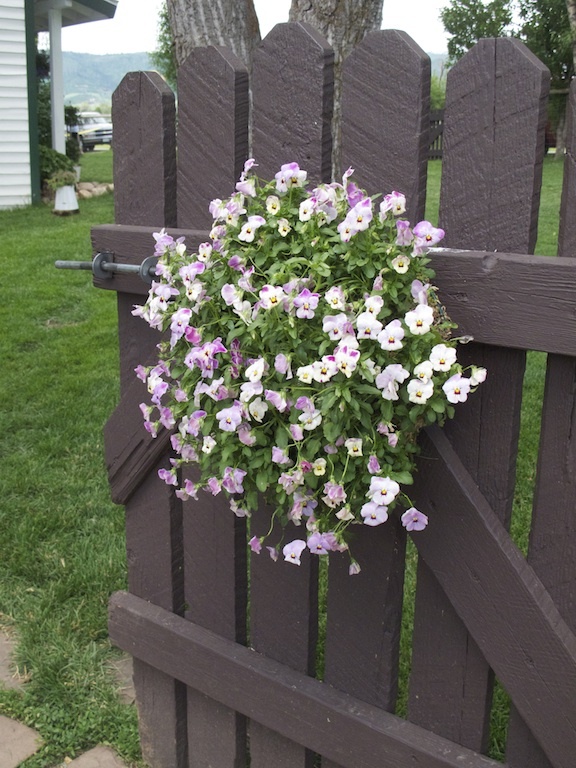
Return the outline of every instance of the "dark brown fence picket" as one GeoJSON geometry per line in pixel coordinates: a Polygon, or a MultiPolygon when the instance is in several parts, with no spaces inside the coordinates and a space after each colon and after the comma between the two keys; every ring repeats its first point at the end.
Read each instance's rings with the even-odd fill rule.
{"type": "Polygon", "coordinates": [[[195,48],[180,69],[178,75],[179,112],[178,121],[178,226],[210,230],[212,226],[212,218],[207,205],[213,199],[231,196],[248,154],[248,118],[249,96],[248,72],[243,63],[229,49],[211,46],[206,48],[195,48]]]}
{"type": "MultiPolygon", "coordinates": [[[[440,223],[446,231],[446,246],[531,253],[535,243],[543,153],[543,132],[548,82],[546,69],[518,40],[482,40],[448,74],[444,132],[444,155],[441,192],[440,223]],[[519,78],[525,86],[518,89],[519,78]]],[[[493,674],[426,564],[419,562],[410,685],[409,719],[480,752],[487,750],[493,674]]],[[[456,419],[446,430],[462,461],[504,524],[509,522],[513,496],[525,352],[481,346],[475,344],[459,356],[489,368],[487,384],[459,411],[456,419]]],[[[486,294],[486,306],[490,307],[490,296],[486,294]]]]}
{"type": "Polygon", "coordinates": [[[424,218],[426,190],[429,126],[430,58],[405,32],[393,30],[369,33],[346,59],[343,66],[342,105],[342,170],[353,166],[358,184],[366,189],[369,194],[387,193],[396,190],[403,192],[408,200],[407,218],[414,223],[424,218]]]}
{"type": "MultiPolygon", "coordinates": [[[[358,181],[370,193],[389,192],[395,189],[406,192],[412,216],[422,218],[425,204],[426,154],[422,149],[426,144],[428,132],[427,100],[430,82],[430,59],[405,33],[391,30],[369,34],[344,63],[342,101],[342,168],[354,167],[358,181]],[[386,88],[389,82],[395,83],[395,89],[386,88]],[[399,92],[402,106],[398,109],[399,92]]],[[[399,651],[402,611],[406,539],[404,530],[395,519],[377,531],[360,530],[354,537],[354,554],[362,564],[362,571],[352,579],[348,574],[349,558],[345,556],[331,559],[329,570],[324,680],[340,690],[389,711],[394,711],[398,690],[399,651]]]]}
{"type": "MultiPolygon", "coordinates": [[[[333,53],[325,40],[307,24],[277,25],[255,53],[253,63],[253,151],[261,178],[271,178],[282,164],[294,161],[307,171],[310,184],[330,180],[332,151],[330,124],[333,87],[333,53]]],[[[314,675],[318,618],[318,563],[308,557],[299,568],[283,562],[273,563],[266,550],[251,559],[250,645],[256,650],[284,663],[289,667],[305,674],[314,675]]],[[[266,768],[272,764],[284,768],[312,768],[314,755],[308,750],[252,720],[250,724],[250,756],[252,768],[266,768]]],[[[270,511],[263,508],[252,520],[251,535],[263,536],[270,526],[270,511]]],[[[282,544],[303,534],[296,526],[291,526],[282,544]]]]}
{"type": "MultiPolygon", "coordinates": [[[[576,605],[576,523],[574,512],[576,505],[576,486],[573,479],[576,469],[576,413],[573,402],[576,385],[576,360],[572,357],[548,355],[541,426],[539,459],[534,496],[528,560],[554,599],[558,609],[573,631],[576,631],[575,609],[576,605]]],[[[568,125],[559,237],[558,256],[576,258],[576,221],[574,214],[576,203],[576,82],[572,87],[567,112],[568,125]]],[[[533,768],[552,768],[550,762],[516,710],[512,708],[509,726],[506,755],[510,768],[522,768],[528,764],[533,768]]]]}
{"type": "Polygon", "coordinates": [[[333,108],[333,52],[324,38],[307,23],[279,24],[269,33],[253,55],[252,96],[253,113],[252,122],[252,153],[259,166],[258,171],[260,178],[271,179],[283,163],[296,162],[308,172],[308,179],[314,183],[331,181],[331,124],[333,108]]]}
{"type": "MultiPolygon", "coordinates": [[[[178,76],[179,113],[178,126],[178,226],[209,230],[213,224],[208,203],[215,198],[224,198],[232,194],[248,154],[248,73],[242,62],[227,49],[212,47],[194,49],[180,70],[178,76]]],[[[233,516],[224,494],[214,497],[202,492],[199,499],[185,501],[183,513],[184,570],[186,619],[238,643],[246,644],[246,521],[233,516]]],[[[246,722],[243,716],[192,688],[187,688],[188,749],[190,765],[216,765],[222,768],[239,768],[246,763],[246,722]]],[[[194,481],[194,472],[186,472],[184,476],[194,481]]]]}
{"type": "MultiPolygon", "coordinates": [[[[176,225],[175,107],[173,94],[160,76],[154,73],[131,73],[125,77],[113,96],[116,220],[119,225],[176,225]]],[[[164,484],[159,482],[156,470],[168,462],[165,450],[125,501],[126,527],[129,589],[132,593],[178,614],[183,611],[182,527],[182,505],[164,484]]],[[[186,762],[185,717],[185,689],[182,683],[135,659],[134,680],[139,710],[141,743],[144,756],[149,763],[167,768],[183,768],[186,762]]],[[[118,293],[119,342],[121,365],[121,404],[107,425],[105,436],[108,454],[114,445],[124,444],[126,423],[122,413],[137,414],[139,403],[145,399],[145,388],[134,382],[134,365],[152,362],[157,341],[142,322],[131,315],[133,304],[142,303],[141,297],[128,293],[118,293]]],[[[152,240],[145,256],[152,252],[152,240]]],[[[135,450],[133,446],[125,452],[129,455],[135,450]]]]}

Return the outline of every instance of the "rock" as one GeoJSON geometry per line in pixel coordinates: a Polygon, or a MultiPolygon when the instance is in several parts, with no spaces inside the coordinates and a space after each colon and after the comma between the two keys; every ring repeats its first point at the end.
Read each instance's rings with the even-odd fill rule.
{"type": "Polygon", "coordinates": [[[16,721],[0,715],[0,768],[16,768],[23,761],[34,754],[42,743],[39,734],[32,729],[16,721]]]}

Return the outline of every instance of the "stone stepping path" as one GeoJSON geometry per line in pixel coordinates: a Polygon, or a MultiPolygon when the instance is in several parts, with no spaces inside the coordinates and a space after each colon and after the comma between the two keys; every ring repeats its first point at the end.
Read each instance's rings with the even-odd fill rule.
{"type": "Polygon", "coordinates": [[[0,715],[0,768],[16,768],[21,762],[34,754],[42,743],[38,733],[32,729],[22,724],[8,718],[0,715]]]}
{"type": "Polygon", "coordinates": [[[22,690],[26,680],[25,676],[19,674],[12,663],[11,659],[13,655],[15,644],[11,636],[5,631],[0,630],[0,683],[6,688],[22,690]]]}
{"type": "Polygon", "coordinates": [[[96,747],[81,755],[70,762],[65,764],[64,768],[126,768],[126,764],[118,757],[114,751],[107,747],[96,747]]]}
{"type": "MultiPolygon", "coordinates": [[[[25,760],[35,754],[42,742],[40,735],[34,730],[23,724],[4,716],[0,715],[0,768],[16,768],[25,760]]],[[[98,746],[70,761],[53,768],[127,768],[125,764],[111,748],[98,746]]],[[[13,664],[12,659],[15,643],[7,632],[0,630],[0,686],[22,690],[26,681],[26,677],[18,673],[13,664]]],[[[111,666],[118,684],[119,697],[128,704],[134,703],[134,691],[132,681],[132,657],[123,657],[113,662],[111,666]]]]}

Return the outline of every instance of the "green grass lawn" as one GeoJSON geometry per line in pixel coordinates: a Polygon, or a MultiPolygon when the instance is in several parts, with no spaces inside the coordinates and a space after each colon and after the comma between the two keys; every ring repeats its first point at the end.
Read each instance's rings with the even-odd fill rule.
{"type": "Polygon", "coordinates": [[[106,146],[96,148],[93,152],[87,152],[82,155],[81,162],[82,171],[81,178],[82,181],[95,181],[103,183],[109,183],[113,182],[113,171],[112,164],[113,154],[111,149],[106,146]]]}
{"type": "MultiPolygon", "coordinates": [[[[116,655],[107,638],[107,601],[111,592],[126,585],[123,510],[111,504],[103,460],[102,428],[118,397],[115,294],[93,289],[89,273],[55,270],[55,259],[91,260],[90,226],[113,221],[113,196],[81,200],[79,215],[56,217],[46,205],[0,212],[0,227],[3,237],[1,326],[4,330],[1,347],[5,373],[0,418],[3,427],[0,445],[0,623],[14,631],[19,642],[16,660],[20,671],[30,677],[24,694],[0,689],[0,712],[38,729],[46,745],[24,765],[28,768],[55,765],[97,744],[109,743],[129,762],[140,757],[134,707],[120,703],[107,665],[116,655]]],[[[101,152],[85,156],[94,170],[92,180],[105,180],[111,166],[97,170],[101,152]]]]}
{"type": "MultiPolygon", "coordinates": [[[[128,762],[138,762],[139,754],[135,709],[119,702],[107,664],[116,656],[107,639],[106,612],[109,593],[126,585],[123,510],[111,504],[103,459],[102,428],[118,399],[118,372],[115,293],[93,289],[89,273],[56,270],[52,265],[56,259],[90,260],[90,226],[114,221],[112,194],[89,200],[80,200],[80,215],[57,218],[46,205],[0,212],[0,228],[3,234],[1,318],[4,398],[0,405],[0,422],[3,426],[0,449],[0,624],[13,630],[19,639],[17,663],[30,679],[24,694],[0,689],[0,713],[16,718],[39,730],[46,745],[23,765],[27,768],[50,767],[97,744],[108,743],[128,762]]],[[[514,517],[514,536],[525,550],[530,516],[545,356],[529,354],[518,473],[519,482],[514,517]]],[[[557,236],[562,164],[546,159],[538,253],[554,255],[557,236]]],[[[107,150],[83,155],[83,181],[112,181],[112,152],[107,150]]],[[[492,751],[498,757],[505,737],[506,697],[499,691],[492,751]]],[[[440,163],[430,163],[428,217],[434,222],[437,209],[440,163]]],[[[413,565],[415,557],[412,549],[408,558],[413,565]]],[[[408,671],[403,672],[405,693],[408,671]]]]}

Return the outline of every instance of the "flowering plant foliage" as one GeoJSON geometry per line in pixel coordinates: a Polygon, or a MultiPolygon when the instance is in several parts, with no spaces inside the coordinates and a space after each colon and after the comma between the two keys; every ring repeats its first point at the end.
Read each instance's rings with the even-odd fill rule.
{"type": "MultiPolygon", "coordinates": [[[[443,312],[434,288],[426,249],[438,243],[445,233],[424,220],[412,228],[402,216],[406,208],[405,196],[394,191],[379,202],[353,184],[350,168],[340,182],[307,188],[307,175],[296,163],[284,164],[272,182],[263,183],[253,174],[254,160],[248,160],[232,197],[209,204],[214,220],[210,241],[188,255],[185,244],[162,231],[156,234],[157,277],[144,304],[133,311],[167,336],[159,345],[160,359],[154,367],[136,369],[151,394],[151,405],[141,404],[147,430],[155,437],[160,425],[172,430],[173,465],[158,472],[181,498],[197,497],[198,490],[228,494],[235,515],[246,516],[258,506],[258,493],[264,493],[284,526],[289,520],[302,527],[302,537],[290,542],[272,541],[268,549],[274,559],[281,549],[285,559],[297,565],[305,548],[316,554],[347,550],[351,525],[382,525],[396,504],[405,509],[401,519],[407,530],[422,530],[428,518],[413,506],[404,489],[411,483],[419,430],[427,424],[442,423],[485,377],[485,370],[472,367],[466,377],[456,357],[457,342],[449,337],[454,326],[443,312]],[[197,480],[181,482],[179,468],[187,462],[197,465],[197,480]]],[[[266,537],[251,538],[251,549],[259,553],[266,537]]],[[[359,564],[351,557],[350,573],[358,572],[359,564]]]]}

